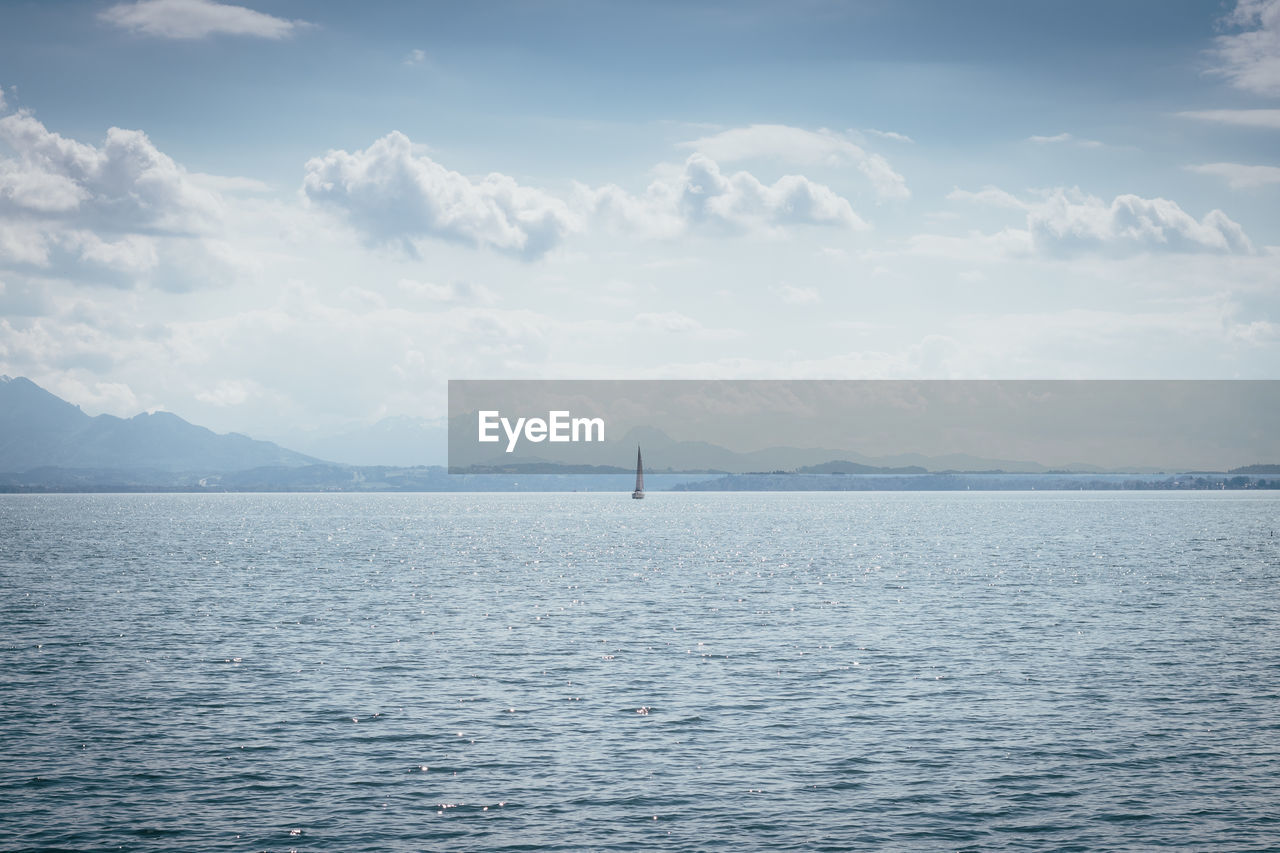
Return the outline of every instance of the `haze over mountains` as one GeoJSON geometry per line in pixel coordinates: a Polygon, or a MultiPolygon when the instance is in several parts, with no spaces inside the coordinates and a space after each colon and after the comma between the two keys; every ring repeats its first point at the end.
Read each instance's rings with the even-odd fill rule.
{"type": "Polygon", "coordinates": [[[50,467],[70,469],[141,469],[170,472],[189,471],[230,472],[265,467],[297,467],[318,463],[319,459],[235,433],[217,434],[168,412],[143,413],[127,419],[106,415],[93,417],[27,379],[4,376],[0,378],[0,472],[21,472],[50,467]]]}
{"type": "MultiPolygon", "coordinates": [[[[590,489],[629,490],[636,443],[643,444],[652,489],[669,488],[707,479],[704,474],[663,472],[714,472],[743,476],[753,472],[788,473],[789,479],[759,481],[749,478],[715,485],[732,488],[835,488],[818,482],[857,478],[883,478],[882,488],[953,488],[957,479],[931,484],[924,475],[950,477],[946,472],[1007,472],[1013,477],[1048,476],[1047,487],[1058,488],[1046,467],[1033,462],[981,458],[958,454],[934,457],[911,454],[872,458],[846,450],[778,447],[740,454],[707,442],[677,441],[654,427],[636,428],[617,440],[590,447],[584,467],[596,466],[601,476],[584,477],[533,455],[498,453],[491,467],[449,476],[441,466],[403,465],[406,460],[440,457],[446,432],[444,423],[397,417],[338,436],[311,439],[306,446],[315,456],[235,433],[218,434],[167,412],[143,413],[130,418],[89,415],[26,378],[0,377],[0,488],[7,490],[227,490],[390,491],[590,489]]],[[[1280,467],[1257,465],[1227,473],[1257,477],[1277,475],[1280,467]]],[[[1080,464],[1068,476],[1087,477],[1100,469],[1080,464]]]]}
{"type": "MultiPolygon", "coordinates": [[[[780,446],[745,452],[734,451],[709,442],[676,440],[657,427],[634,427],[619,438],[593,444],[583,443],[552,448],[548,445],[522,445],[510,454],[503,451],[500,443],[475,464],[486,470],[531,470],[555,461],[554,452],[562,449],[561,463],[570,456],[575,465],[613,466],[633,464],[635,446],[642,446],[648,466],[657,471],[709,471],[739,473],[784,470],[807,473],[890,474],[923,473],[927,471],[999,471],[1026,473],[1047,473],[1051,468],[1033,461],[990,458],[958,453],[934,456],[912,453],[873,457],[847,449],[827,448],[803,448],[780,446]]],[[[1078,473],[1096,473],[1105,470],[1098,466],[1078,463],[1058,469],[1078,473]]],[[[1155,469],[1127,468],[1128,473],[1155,473],[1155,469]]],[[[473,428],[469,417],[461,427],[469,431],[473,428]]],[[[474,451],[473,447],[462,446],[464,451],[474,451]]]]}
{"type": "Polygon", "coordinates": [[[443,466],[447,464],[447,425],[443,419],[431,419],[403,416],[391,416],[380,420],[373,424],[327,435],[303,433],[279,440],[285,444],[307,454],[324,459],[339,460],[352,465],[375,466],[443,466]]]}
{"type": "MultiPolygon", "coordinates": [[[[619,443],[625,445],[642,444],[655,459],[662,458],[662,466],[675,470],[712,468],[732,473],[780,470],[802,470],[806,473],[919,473],[948,470],[965,471],[1001,470],[1010,472],[1043,473],[1050,469],[1034,461],[990,458],[958,453],[933,456],[911,453],[872,457],[848,449],[820,448],[773,447],[747,452],[735,452],[708,442],[694,441],[676,441],[657,428],[632,429],[619,443]]],[[[1101,467],[1085,464],[1074,464],[1063,468],[1075,472],[1099,472],[1101,467]]]]}
{"type": "MultiPolygon", "coordinates": [[[[301,434],[288,442],[305,452],[234,433],[218,434],[169,412],[143,413],[127,419],[108,415],[91,416],[25,378],[0,377],[0,472],[24,472],[42,468],[138,471],[228,473],[263,468],[298,468],[314,465],[405,467],[444,463],[447,429],[444,422],[404,417],[387,418],[375,424],[330,437],[301,434]]],[[[700,441],[677,441],[655,427],[634,428],[618,440],[580,448],[583,463],[629,470],[636,444],[642,444],[655,470],[731,472],[809,469],[814,473],[906,473],[908,467],[920,470],[1001,470],[1037,473],[1047,470],[1037,463],[956,455],[932,458],[913,453],[877,459],[839,449],[777,447],[742,453],[700,441]]],[[[499,453],[492,459],[495,465],[516,470],[543,462],[535,455],[499,453]]],[[[1075,471],[1099,470],[1081,465],[1075,471]]]]}

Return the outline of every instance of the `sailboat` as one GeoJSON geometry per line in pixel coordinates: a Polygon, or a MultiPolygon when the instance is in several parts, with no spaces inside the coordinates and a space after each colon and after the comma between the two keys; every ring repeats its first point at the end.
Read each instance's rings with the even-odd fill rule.
{"type": "Polygon", "coordinates": [[[640,449],[638,445],[637,452],[636,485],[631,497],[634,499],[643,499],[645,495],[644,492],[644,482],[642,460],[640,449]]]}

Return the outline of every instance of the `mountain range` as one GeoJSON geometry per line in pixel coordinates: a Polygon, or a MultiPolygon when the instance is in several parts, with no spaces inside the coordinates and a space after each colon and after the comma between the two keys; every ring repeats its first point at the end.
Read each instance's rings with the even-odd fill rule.
{"type": "MultiPolygon", "coordinates": [[[[634,426],[619,438],[591,444],[560,445],[555,450],[546,444],[540,445],[539,455],[526,452],[505,453],[500,446],[487,456],[478,457],[472,442],[459,442],[460,458],[473,457],[474,466],[451,464],[451,470],[539,470],[553,463],[604,466],[629,465],[637,445],[643,447],[647,469],[666,471],[709,471],[735,474],[781,470],[804,473],[903,474],[949,471],[1000,471],[1014,473],[1050,473],[1050,467],[1033,461],[982,457],[960,452],[934,456],[912,453],[873,457],[847,449],[778,446],[749,451],[735,451],[707,441],[677,440],[655,426],[634,426]],[[558,458],[551,456],[557,449],[564,455],[558,458]]],[[[1070,473],[1102,473],[1107,469],[1079,462],[1056,469],[1070,473]]],[[[470,434],[473,427],[472,416],[460,416],[453,426],[470,434]]],[[[1126,473],[1158,473],[1156,468],[1127,468],[1126,473]]]]}
{"type": "Polygon", "coordinates": [[[108,415],[91,416],[27,379],[0,376],[0,472],[23,472],[38,468],[91,469],[232,472],[264,467],[299,467],[318,463],[322,460],[239,434],[217,434],[168,412],[143,413],[127,419],[108,415]]]}
{"type": "MultiPolygon", "coordinates": [[[[871,458],[845,450],[778,447],[743,453],[705,442],[676,440],[654,427],[634,428],[619,440],[591,447],[573,466],[531,456],[499,454],[490,466],[482,463],[453,477],[437,466],[412,464],[412,460],[439,458],[446,428],[442,422],[397,417],[341,435],[310,440],[305,448],[337,462],[236,433],[219,434],[167,412],[142,413],[126,419],[109,415],[92,416],[27,379],[0,376],[0,490],[92,491],[97,490],[340,490],[385,491],[596,489],[629,486],[635,445],[641,443],[654,489],[690,484],[706,474],[734,474],[748,479],[717,484],[714,488],[831,488],[836,480],[846,481],[840,488],[932,488],[925,476],[952,473],[981,478],[983,472],[1025,477],[1045,475],[1050,488],[1054,477],[1106,473],[1091,465],[1071,466],[1071,470],[1050,471],[1035,462],[979,458],[960,454],[934,457],[910,454],[871,458]],[[791,477],[778,483],[751,480],[751,471],[791,477]],[[858,477],[881,480],[880,485],[848,485],[858,477]],[[601,476],[582,477],[589,470],[601,476]]],[[[1280,465],[1260,464],[1225,472],[1243,480],[1280,474],[1280,465]]],[[[993,487],[978,478],[976,487],[993,487]]]]}

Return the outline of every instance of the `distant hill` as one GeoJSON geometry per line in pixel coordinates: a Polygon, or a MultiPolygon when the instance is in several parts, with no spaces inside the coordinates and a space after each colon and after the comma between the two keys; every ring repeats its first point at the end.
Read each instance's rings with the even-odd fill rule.
{"type": "Polygon", "coordinates": [[[298,450],[318,457],[352,465],[365,466],[394,466],[407,467],[429,465],[445,465],[447,461],[447,425],[443,419],[434,420],[405,416],[394,416],[385,418],[371,425],[351,429],[337,434],[319,435],[301,433],[288,438],[287,443],[298,450]]]}
{"type": "Polygon", "coordinates": [[[234,472],[263,467],[298,467],[321,461],[271,443],[252,439],[240,434],[218,434],[167,412],[144,413],[125,419],[107,415],[93,417],[27,379],[0,376],[0,472],[23,472],[38,468],[91,469],[234,472]]]}
{"type": "Polygon", "coordinates": [[[1246,476],[1227,477],[1223,474],[1201,476],[1068,473],[1051,474],[994,472],[987,473],[953,472],[901,475],[869,475],[799,474],[788,471],[754,474],[733,474],[709,480],[675,483],[673,491],[977,491],[1102,491],[1125,490],[1196,491],[1215,490],[1280,490],[1280,479],[1270,480],[1246,476]]]}
{"type": "Polygon", "coordinates": [[[797,469],[796,473],[803,474],[843,474],[866,475],[909,475],[930,473],[922,466],[901,466],[893,467],[869,465],[845,460],[835,460],[818,465],[804,466],[797,469]]]}
{"type": "Polygon", "coordinates": [[[1226,473],[1231,475],[1258,476],[1275,476],[1280,475],[1280,464],[1253,464],[1232,469],[1226,473]]]}
{"type": "MultiPolygon", "coordinates": [[[[519,448],[515,454],[506,454],[499,443],[488,456],[476,452],[466,441],[459,442],[464,452],[456,457],[464,461],[454,464],[455,470],[467,470],[472,465],[503,470],[511,464],[556,463],[580,465],[626,466],[633,460],[637,444],[643,448],[647,469],[658,471],[718,471],[740,473],[781,470],[805,473],[887,474],[917,474],[925,471],[1047,473],[1050,467],[1033,461],[982,457],[960,453],[929,456],[914,452],[874,457],[848,449],[778,446],[739,452],[705,441],[675,440],[660,428],[649,426],[632,427],[620,437],[596,444],[559,445],[559,451],[545,444],[519,448]]],[[[453,425],[460,435],[474,435],[474,415],[456,416],[453,425]]],[[[1087,464],[1072,464],[1059,468],[1070,473],[1103,473],[1107,469],[1087,464]]],[[[1128,473],[1156,473],[1155,469],[1133,468],[1128,473]]]]}

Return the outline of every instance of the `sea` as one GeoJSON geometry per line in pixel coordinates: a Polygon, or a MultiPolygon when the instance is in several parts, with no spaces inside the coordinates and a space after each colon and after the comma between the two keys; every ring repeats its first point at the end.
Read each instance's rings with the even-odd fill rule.
{"type": "Polygon", "coordinates": [[[0,847],[6,851],[1127,850],[1263,851],[1280,849],[1280,493],[1250,492],[654,493],[638,502],[625,493],[0,495],[0,847]]]}

